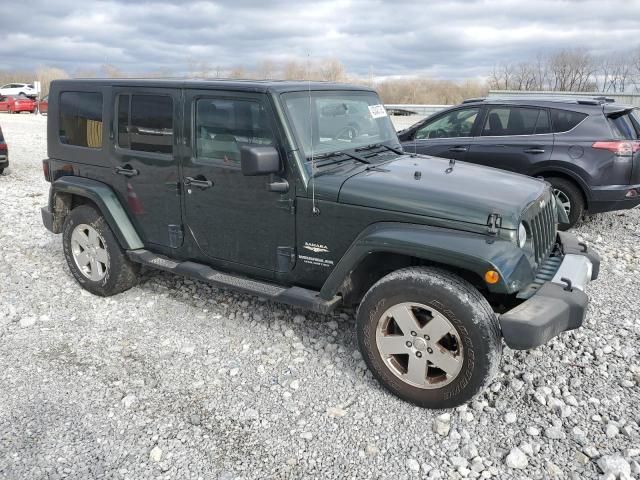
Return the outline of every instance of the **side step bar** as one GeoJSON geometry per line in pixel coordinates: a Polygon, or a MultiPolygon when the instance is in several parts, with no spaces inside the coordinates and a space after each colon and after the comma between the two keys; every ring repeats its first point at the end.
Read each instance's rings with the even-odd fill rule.
{"type": "Polygon", "coordinates": [[[334,310],[341,300],[339,295],[330,300],[325,300],[319,297],[318,292],[298,287],[286,287],[218,271],[206,265],[188,261],[180,262],[144,249],[127,250],[128,257],[133,261],[154,268],[185,276],[213,284],[219,287],[231,289],[271,299],[271,300],[314,311],[324,314],[334,310]]]}

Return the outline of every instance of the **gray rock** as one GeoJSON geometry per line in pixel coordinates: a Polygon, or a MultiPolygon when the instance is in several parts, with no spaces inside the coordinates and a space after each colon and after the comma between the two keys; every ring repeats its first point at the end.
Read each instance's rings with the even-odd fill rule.
{"type": "Polygon", "coordinates": [[[611,475],[617,476],[623,475],[631,476],[631,467],[629,463],[623,457],[619,455],[608,455],[600,458],[597,462],[598,466],[602,471],[604,475],[611,475]]]}
{"type": "Polygon", "coordinates": [[[411,458],[406,460],[406,465],[408,469],[414,472],[418,472],[420,469],[420,464],[414,459],[411,458]]]}
{"type": "Polygon", "coordinates": [[[510,468],[515,469],[525,469],[528,465],[528,461],[527,457],[519,447],[514,447],[507,456],[505,460],[505,464],[510,468]]]}

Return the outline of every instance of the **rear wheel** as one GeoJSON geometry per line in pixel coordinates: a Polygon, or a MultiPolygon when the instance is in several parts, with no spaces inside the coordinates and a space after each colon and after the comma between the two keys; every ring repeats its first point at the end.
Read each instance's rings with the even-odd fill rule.
{"type": "Polygon", "coordinates": [[[498,369],[502,350],[501,336],[497,318],[487,301],[473,286],[461,278],[442,270],[425,267],[413,267],[396,271],[382,278],[367,292],[357,311],[357,336],[361,352],[370,370],[385,388],[402,399],[426,408],[451,408],[468,401],[487,385],[498,369]]]}
{"type": "Polygon", "coordinates": [[[80,285],[87,290],[97,295],[106,296],[117,294],[130,288],[137,283],[139,265],[129,260],[120,246],[104,218],[94,207],[87,205],[82,205],[73,209],[66,218],[63,228],[63,248],[66,259],[71,272],[80,285]]]}
{"type": "Polygon", "coordinates": [[[3,174],[4,170],[4,168],[0,168],[0,175],[3,174]]]}
{"type": "Polygon", "coordinates": [[[572,181],[557,177],[550,177],[545,179],[552,185],[554,195],[559,203],[565,210],[569,218],[569,224],[561,224],[559,227],[560,230],[567,230],[577,225],[584,215],[585,202],[582,193],[577,185],[572,181]]]}

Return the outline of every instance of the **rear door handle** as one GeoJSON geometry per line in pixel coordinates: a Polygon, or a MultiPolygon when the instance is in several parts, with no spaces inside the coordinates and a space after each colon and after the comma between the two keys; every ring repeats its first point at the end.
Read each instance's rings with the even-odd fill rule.
{"type": "Polygon", "coordinates": [[[541,148],[533,147],[534,148],[529,148],[524,150],[525,153],[537,154],[541,154],[545,152],[545,149],[541,148]]]}
{"type": "Polygon", "coordinates": [[[191,186],[203,189],[209,188],[213,186],[213,182],[204,178],[204,177],[200,178],[186,177],[184,181],[185,185],[187,186],[191,186]]]}
{"type": "Polygon", "coordinates": [[[468,149],[468,147],[464,146],[456,146],[449,148],[449,151],[452,152],[466,152],[468,149]]]}
{"type": "Polygon", "coordinates": [[[130,165],[126,165],[122,167],[119,166],[115,168],[115,173],[129,177],[135,176],[139,174],[139,171],[133,168],[130,165]]]}

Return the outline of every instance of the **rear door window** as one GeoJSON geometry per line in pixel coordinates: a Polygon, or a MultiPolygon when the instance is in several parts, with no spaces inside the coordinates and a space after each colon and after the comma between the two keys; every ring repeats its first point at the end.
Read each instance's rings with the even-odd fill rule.
{"type": "Polygon", "coordinates": [[[59,117],[59,139],[62,144],[98,149],[102,147],[103,140],[102,135],[102,94],[97,92],[73,92],[67,91],[60,94],[59,117]]]}
{"type": "Polygon", "coordinates": [[[517,136],[550,133],[549,119],[547,111],[543,109],[523,107],[493,107],[489,109],[482,132],[482,136],[517,136]]]}
{"type": "Polygon", "coordinates": [[[118,136],[117,141],[119,147],[136,151],[165,154],[173,154],[173,99],[167,95],[137,94],[120,94],[117,101],[117,128],[118,136]]]}
{"type": "Polygon", "coordinates": [[[552,129],[554,133],[559,133],[566,132],[574,128],[585,119],[588,115],[582,113],[564,110],[552,109],[551,112],[552,129]]]}

